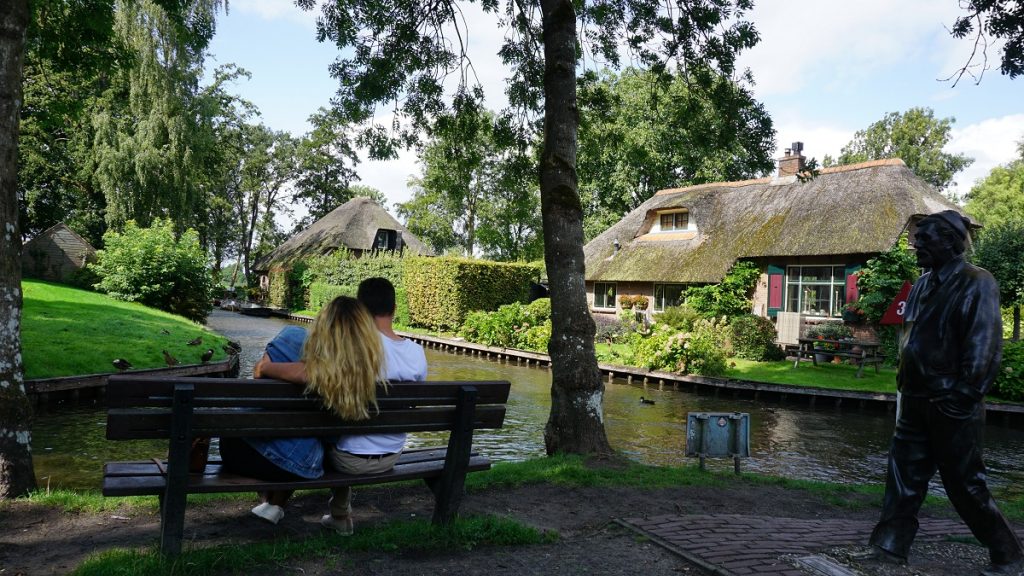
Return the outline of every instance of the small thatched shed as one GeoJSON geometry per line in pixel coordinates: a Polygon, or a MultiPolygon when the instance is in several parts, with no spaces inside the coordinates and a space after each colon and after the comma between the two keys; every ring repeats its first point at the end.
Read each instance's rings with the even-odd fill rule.
{"type": "Polygon", "coordinates": [[[737,260],[746,259],[760,264],[763,273],[754,297],[754,312],[773,317],[778,311],[796,311],[812,316],[839,316],[844,303],[856,297],[856,272],[869,258],[892,247],[901,233],[923,215],[957,207],[895,158],[823,169],[812,179],[802,182],[785,166],[795,159],[802,168],[803,157],[797,153],[780,161],[780,177],[700,185],[660,191],[584,247],[588,295],[593,311],[615,313],[619,307],[617,296],[642,294],[649,297],[654,311],[676,303],[686,285],[718,283],[737,260]]]}
{"type": "Polygon", "coordinates": [[[83,238],[63,223],[58,223],[27,242],[22,248],[22,271],[24,276],[59,282],[67,281],[72,275],[94,257],[96,250],[83,238]]]}

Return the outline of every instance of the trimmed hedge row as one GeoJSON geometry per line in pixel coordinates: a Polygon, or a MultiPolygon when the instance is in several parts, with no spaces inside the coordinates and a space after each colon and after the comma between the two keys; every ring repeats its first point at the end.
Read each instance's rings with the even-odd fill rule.
{"type": "Polygon", "coordinates": [[[530,284],[539,278],[540,271],[536,266],[527,264],[490,262],[463,258],[442,257],[438,258],[406,257],[405,262],[405,289],[408,300],[410,320],[413,324],[435,329],[455,329],[461,326],[468,313],[477,310],[496,310],[500,305],[528,301],[530,284]]]}
{"type": "Polygon", "coordinates": [[[321,282],[314,282],[309,285],[308,300],[308,309],[313,310],[319,310],[335,298],[342,295],[355,297],[357,292],[357,287],[349,285],[338,285],[321,282]]]}

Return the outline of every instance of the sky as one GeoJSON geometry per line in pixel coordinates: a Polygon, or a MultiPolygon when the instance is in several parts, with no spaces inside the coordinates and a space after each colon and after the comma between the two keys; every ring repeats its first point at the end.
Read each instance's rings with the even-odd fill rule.
{"type": "MultiPolygon", "coordinates": [[[[955,86],[945,79],[967,62],[973,43],[952,38],[947,31],[960,13],[957,0],[755,0],[755,8],[745,16],[757,27],[762,41],[741,56],[740,65],[751,70],[755,83],[752,91],[772,117],[777,133],[776,159],[795,141],[804,142],[804,156],[821,160],[827,153],[835,158],[856,133],[890,112],[903,112],[915,105],[932,108],[937,118],[956,118],[947,152],[964,153],[976,161],[956,177],[953,191],[962,196],[994,167],[1015,159],[1017,142],[1024,139],[1024,77],[1013,81],[998,72],[999,49],[989,47],[989,67],[977,84],[967,75],[955,86]]],[[[333,44],[316,42],[315,12],[303,12],[289,0],[231,0],[229,13],[220,17],[209,51],[208,69],[233,62],[253,75],[235,85],[234,92],[257,105],[265,125],[298,136],[311,129],[306,119],[319,108],[328,106],[337,86],[327,70],[340,53],[333,44]]],[[[496,54],[503,36],[493,19],[474,4],[464,7],[469,29],[469,51],[477,76],[486,89],[488,107],[497,111],[504,106],[505,72],[496,54]]],[[[412,198],[406,182],[421,171],[414,153],[408,152],[389,162],[363,161],[357,168],[361,183],[381,190],[388,199],[388,210],[395,214],[394,204],[412,198]]]]}

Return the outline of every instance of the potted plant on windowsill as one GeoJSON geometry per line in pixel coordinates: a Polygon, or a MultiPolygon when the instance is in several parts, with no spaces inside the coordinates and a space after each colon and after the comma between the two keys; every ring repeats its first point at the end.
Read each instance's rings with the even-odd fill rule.
{"type": "Polygon", "coordinates": [[[865,320],[866,314],[856,301],[854,301],[844,305],[842,312],[842,318],[845,324],[859,324],[865,320]]]}

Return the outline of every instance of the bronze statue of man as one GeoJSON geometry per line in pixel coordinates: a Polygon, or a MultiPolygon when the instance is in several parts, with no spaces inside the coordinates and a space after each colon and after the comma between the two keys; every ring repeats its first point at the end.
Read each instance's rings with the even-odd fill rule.
{"type": "Polygon", "coordinates": [[[982,437],[985,415],[984,396],[994,381],[1001,359],[1002,331],[997,282],[989,272],[963,261],[970,221],[952,209],[926,216],[919,222],[913,243],[919,265],[929,270],[913,286],[906,304],[897,381],[902,398],[888,458],[886,487],[881,517],[870,538],[870,547],[862,557],[904,564],[918,528],[917,514],[927,492],[929,481],[938,469],[947,497],[976,538],[989,548],[991,564],[979,573],[983,576],[1024,575],[1024,549],[987,488],[982,452],[982,437]]]}

